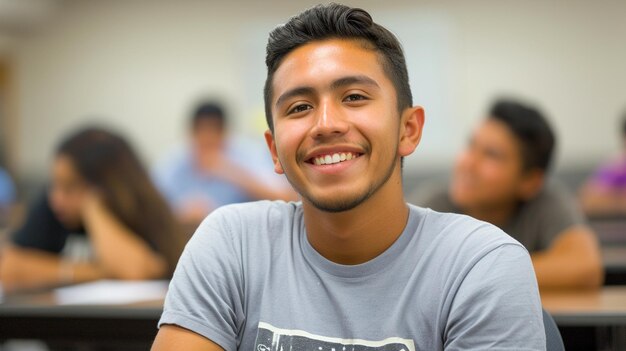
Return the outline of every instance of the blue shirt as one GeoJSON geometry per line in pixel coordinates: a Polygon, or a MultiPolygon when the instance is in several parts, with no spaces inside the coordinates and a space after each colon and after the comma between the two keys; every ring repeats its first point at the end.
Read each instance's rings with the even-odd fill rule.
{"type": "MultiPolygon", "coordinates": [[[[189,146],[176,151],[155,169],[153,176],[157,186],[174,210],[180,210],[190,203],[199,202],[214,208],[228,204],[246,202],[253,200],[246,192],[234,183],[224,179],[213,176],[209,173],[200,169],[195,165],[192,151],[189,146]]],[[[240,140],[229,140],[225,152],[228,159],[266,184],[271,187],[283,182],[280,177],[273,172],[273,167],[270,155],[266,147],[260,147],[255,142],[240,140]]]]}
{"type": "Polygon", "coordinates": [[[12,181],[10,177],[6,171],[0,168],[0,207],[6,207],[13,203],[15,199],[15,189],[12,181]]]}

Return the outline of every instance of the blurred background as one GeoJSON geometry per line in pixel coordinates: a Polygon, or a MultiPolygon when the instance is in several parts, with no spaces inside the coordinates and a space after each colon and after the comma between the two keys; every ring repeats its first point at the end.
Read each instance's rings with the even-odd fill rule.
{"type": "MultiPolygon", "coordinates": [[[[233,117],[233,133],[261,141],[261,133],[265,128],[261,91],[265,76],[264,51],[268,31],[314,1],[173,1],[153,0],[107,1],[85,0],[0,0],[0,143],[6,166],[23,192],[46,176],[52,148],[64,132],[83,122],[103,120],[126,133],[149,166],[185,137],[185,119],[195,101],[206,96],[224,99],[233,117]]],[[[619,151],[619,117],[626,107],[626,45],[622,44],[626,33],[626,3],[622,1],[476,1],[345,1],[368,9],[376,20],[393,30],[405,46],[415,102],[425,107],[427,114],[425,137],[416,154],[407,160],[407,176],[445,171],[490,102],[500,95],[520,97],[542,108],[558,132],[557,172],[582,173],[595,167],[601,160],[619,151]]]]}
{"type": "MultiPolygon", "coordinates": [[[[50,181],[55,149],[62,137],[84,125],[104,125],[122,133],[151,174],[171,151],[185,146],[190,140],[189,118],[200,101],[220,101],[227,112],[229,139],[245,146],[239,154],[237,167],[229,163],[220,171],[233,176],[246,166],[239,161],[254,163],[248,178],[218,179],[242,187],[250,198],[294,199],[295,194],[277,185],[270,195],[263,182],[250,186],[270,160],[262,135],[266,128],[262,92],[266,71],[264,61],[267,36],[274,27],[318,1],[292,0],[255,1],[163,0],[0,0],[0,180],[13,179],[16,191],[8,197],[17,209],[4,224],[0,210],[0,248],[9,241],[9,230],[24,222],[25,209],[50,181]]],[[[463,150],[474,128],[483,120],[491,103],[499,97],[516,98],[539,108],[551,123],[558,137],[552,176],[576,194],[586,179],[605,161],[619,157],[626,161],[622,124],[626,111],[626,0],[527,0],[396,0],[392,1],[346,0],[343,4],[365,8],[377,22],[392,30],[404,45],[414,102],[426,108],[426,123],[421,145],[405,162],[405,188],[408,194],[423,180],[449,176],[457,155],[463,150]]],[[[604,267],[608,277],[614,267],[620,280],[605,279],[605,285],[623,285],[626,279],[626,186],[622,187],[620,222],[594,222],[603,248],[604,267]]],[[[626,343],[626,289],[597,291],[589,299],[608,304],[608,311],[622,310],[619,327],[594,329],[585,334],[570,328],[570,335],[592,335],[596,346],[610,339],[617,350],[626,343]]],[[[66,279],[65,261],[56,257],[53,286],[79,282],[66,279]]],[[[133,328],[114,322],[102,331],[105,341],[133,328]]],[[[185,231],[188,239],[198,222],[220,203],[212,203],[204,206],[185,231]]],[[[0,339],[0,350],[58,350],[67,348],[20,345],[3,347],[0,339]]],[[[149,343],[155,332],[155,320],[140,321],[143,325],[149,343]]],[[[45,338],[44,334],[22,334],[18,325],[12,338],[45,338]]],[[[162,303],[159,299],[150,318],[158,318],[162,303]]],[[[121,309],[123,320],[128,319],[124,312],[136,316],[135,310],[121,309]]],[[[566,299],[574,308],[586,304],[566,299]]],[[[173,173],[167,178],[185,184],[173,173]]],[[[162,298],[165,282],[156,289],[162,298]]],[[[10,306],[1,313],[13,313],[10,306]]],[[[53,329],[49,335],[63,334],[53,329]]],[[[224,189],[219,182],[213,188],[224,189]]],[[[0,285],[0,308],[3,297],[0,285]]]]}

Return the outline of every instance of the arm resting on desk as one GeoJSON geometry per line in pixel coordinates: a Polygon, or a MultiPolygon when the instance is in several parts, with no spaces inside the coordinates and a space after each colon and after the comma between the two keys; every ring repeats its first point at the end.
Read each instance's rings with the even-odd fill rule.
{"type": "Polygon", "coordinates": [[[552,244],[547,250],[535,253],[531,255],[538,282],[540,289],[585,288],[597,288],[603,283],[603,271],[600,251],[594,234],[588,228],[577,226],[566,230],[555,238],[552,244]]]}
{"type": "Polygon", "coordinates": [[[83,217],[95,254],[98,263],[110,278],[134,280],[155,279],[164,277],[167,270],[167,265],[163,257],[152,250],[144,240],[121,223],[104,205],[99,199],[93,198],[85,207],[83,217]]]}
{"type": "Polygon", "coordinates": [[[50,286],[54,286],[73,282],[77,283],[99,279],[104,277],[103,272],[94,264],[88,262],[82,263],[73,263],[62,260],[58,255],[34,249],[21,248],[13,246],[6,246],[0,254],[0,277],[3,287],[6,291],[14,291],[20,289],[31,289],[50,286]]]}
{"type": "Polygon", "coordinates": [[[163,325],[159,330],[154,343],[150,351],[188,350],[191,351],[222,351],[222,348],[208,339],[200,335],[186,329],[173,325],[163,325]]]}
{"type": "Polygon", "coordinates": [[[615,189],[589,182],[585,184],[580,192],[580,202],[582,205],[584,212],[588,214],[621,214],[626,213],[626,194],[625,190],[615,189]]]}

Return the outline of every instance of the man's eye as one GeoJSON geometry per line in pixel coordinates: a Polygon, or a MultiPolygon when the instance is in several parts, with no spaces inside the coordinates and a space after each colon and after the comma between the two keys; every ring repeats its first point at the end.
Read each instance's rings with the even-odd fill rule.
{"type": "Polygon", "coordinates": [[[486,156],[492,159],[497,160],[499,161],[504,159],[504,155],[499,151],[497,150],[489,149],[485,151],[486,156]]]}
{"type": "Polygon", "coordinates": [[[302,112],[308,110],[312,108],[310,105],[305,104],[301,104],[294,107],[288,112],[289,114],[302,112]]]}
{"type": "Polygon", "coordinates": [[[364,100],[366,100],[366,97],[362,96],[364,95],[356,94],[349,94],[344,100],[344,101],[349,102],[364,100]]]}

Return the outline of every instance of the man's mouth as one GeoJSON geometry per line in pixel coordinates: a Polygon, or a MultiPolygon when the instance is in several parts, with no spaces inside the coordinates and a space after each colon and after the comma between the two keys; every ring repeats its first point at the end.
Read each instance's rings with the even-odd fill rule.
{"type": "Polygon", "coordinates": [[[363,154],[352,152],[336,152],[336,153],[320,155],[313,157],[305,162],[316,165],[328,165],[335,164],[351,160],[359,157],[363,154]]]}

